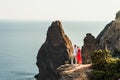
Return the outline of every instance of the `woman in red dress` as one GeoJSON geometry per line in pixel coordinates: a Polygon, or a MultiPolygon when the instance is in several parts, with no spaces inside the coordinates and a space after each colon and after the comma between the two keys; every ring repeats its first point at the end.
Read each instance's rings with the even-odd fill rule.
{"type": "Polygon", "coordinates": [[[79,47],[76,48],[78,48],[77,57],[77,62],[78,64],[82,64],[82,62],[81,51],[79,47]]]}

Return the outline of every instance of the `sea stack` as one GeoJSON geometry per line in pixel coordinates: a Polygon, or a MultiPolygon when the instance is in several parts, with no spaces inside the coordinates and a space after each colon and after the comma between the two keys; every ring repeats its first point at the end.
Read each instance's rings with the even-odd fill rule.
{"type": "Polygon", "coordinates": [[[84,45],[82,47],[81,51],[83,64],[91,63],[92,61],[91,62],[91,57],[95,49],[95,38],[91,33],[87,33],[85,38],[84,39],[84,45]]]}
{"type": "Polygon", "coordinates": [[[39,70],[39,73],[35,76],[37,79],[38,80],[58,80],[59,78],[59,76],[55,73],[57,72],[55,72],[58,67],[65,64],[65,63],[69,61],[71,56],[72,56],[73,50],[72,44],[70,40],[67,36],[68,35],[65,35],[62,25],[60,21],[54,21],[56,22],[52,22],[51,26],[48,28],[46,40],[45,41],[41,47],[38,53],[37,58],[37,63],[36,63],[39,70]]]}
{"type": "Polygon", "coordinates": [[[97,37],[96,40],[96,48],[99,49],[105,49],[106,48],[110,50],[112,55],[115,57],[120,57],[120,12],[119,10],[116,14],[116,16],[115,20],[112,21],[108,24],[106,26],[97,37]]]}

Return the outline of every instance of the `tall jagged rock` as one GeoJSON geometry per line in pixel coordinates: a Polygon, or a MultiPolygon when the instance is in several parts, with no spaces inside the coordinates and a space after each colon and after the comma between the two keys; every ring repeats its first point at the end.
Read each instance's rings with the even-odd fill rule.
{"type": "Polygon", "coordinates": [[[94,35],[93,37],[91,33],[87,33],[85,38],[84,39],[84,46],[83,44],[81,52],[82,54],[82,60],[84,64],[89,63],[91,63],[91,58],[93,51],[94,53],[95,47],[95,39],[94,35]]]}
{"type": "Polygon", "coordinates": [[[111,52],[114,57],[120,57],[120,10],[116,15],[116,16],[115,20],[106,25],[106,26],[98,36],[97,36],[96,40],[97,44],[96,42],[96,48],[99,49],[99,48],[102,49],[108,48],[111,52]]]}
{"type": "Polygon", "coordinates": [[[34,76],[38,79],[36,80],[58,80],[59,76],[56,74],[55,70],[60,66],[64,64],[66,63],[64,62],[68,62],[71,56],[72,56],[73,50],[72,44],[70,40],[67,36],[68,35],[65,35],[62,25],[60,21],[57,21],[53,22],[49,28],[48,28],[46,41],[44,43],[41,47],[38,53],[37,58],[37,63],[36,63],[38,67],[39,71],[38,75],[34,76]]]}

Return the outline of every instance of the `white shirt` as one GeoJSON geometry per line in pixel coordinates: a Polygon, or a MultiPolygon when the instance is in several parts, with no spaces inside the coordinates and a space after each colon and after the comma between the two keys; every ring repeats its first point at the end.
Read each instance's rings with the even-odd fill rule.
{"type": "Polygon", "coordinates": [[[77,51],[78,51],[77,47],[75,48],[74,49],[73,55],[76,56],[77,55],[77,51]]]}

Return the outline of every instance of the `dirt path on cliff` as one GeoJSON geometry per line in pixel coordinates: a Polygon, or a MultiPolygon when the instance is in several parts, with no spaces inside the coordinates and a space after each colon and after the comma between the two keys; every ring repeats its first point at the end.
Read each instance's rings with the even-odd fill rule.
{"type": "Polygon", "coordinates": [[[77,70],[81,70],[82,72],[82,69],[90,68],[92,64],[75,64],[71,66],[73,67],[69,69],[64,71],[65,73],[69,73],[70,74],[77,70]]]}
{"type": "Polygon", "coordinates": [[[60,80],[88,80],[88,76],[86,72],[88,72],[92,69],[89,68],[93,65],[91,64],[78,64],[70,65],[72,64],[67,64],[60,67],[60,75],[62,76],[60,80]]]}

